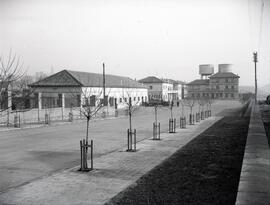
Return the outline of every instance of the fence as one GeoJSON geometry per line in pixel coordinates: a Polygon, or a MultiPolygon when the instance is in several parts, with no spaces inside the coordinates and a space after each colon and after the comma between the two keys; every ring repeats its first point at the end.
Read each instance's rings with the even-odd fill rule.
{"type": "Polygon", "coordinates": [[[180,117],[180,128],[182,129],[186,128],[186,117],[180,117]]]}
{"type": "Polygon", "coordinates": [[[171,118],[169,120],[169,133],[175,133],[176,131],[176,119],[174,118],[175,119],[171,118]]]}
{"type": "Polygon", "coordinates": [[[93,140],[90,141],[90,146],[88,143],[85,139],[81,140],[80,141],[80,145],[81,161],[81,167],[79,171],[88,171],[93,170],[93,140]],[[88,161],[87,163],[88,155],[88,149],[90,149],[90,168],[88,168],[88,161]]]}
{"type": "Polygon", "coordinates": [[[133,133],[132,130],[128,129],[127,132],[127,147],[128,147],[126,151],[131,152],[135,152],[136,150],[136,130],[135,128],[133,133]]]}
{"type": "Polygon", "coordinates": [[[160,140],[160,123],[156,124],[158,123],[153,123],[153,140],[160,140]]]}
{"type": "MultiPolygon", "coordinates": [[[[8,110],[0,111],[0,126],[10,126],[19,127],[22,125],[46,124],[49,124],[54,121],[62,121],[71,122],[75,120],[82,119],[84,118],[83,111],[82,113],[82,108],[78,107],[74,107],[72,108],[56,108],[40,109],[34,108],[36,109],[14,110],[12,111],[8,110]]],[[[104,118],[109,116],[113,116],[124,115],[126,113],[124,109],[118,110],[106,107],[101,110],[94,116],[92,117],[97,118],[104,118]]]]}
{"type": "Polygon", "coordinates": [[[194,121],[194,114],[190,114],[189,117],[189,123],[190,125],[194,125],[195,124],[194,121]]]}

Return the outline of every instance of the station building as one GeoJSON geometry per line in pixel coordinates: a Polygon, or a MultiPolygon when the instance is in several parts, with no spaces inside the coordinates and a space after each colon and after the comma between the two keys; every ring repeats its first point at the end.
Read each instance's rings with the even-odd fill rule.
{"type": "MultiPolygon", "coordinates": [[[[35,107],[38,107],[39,109],[60,107],[64,108],[75,107],[80,107],[86,105],[95,106],[97,102],[97,99],[103,99],[103,76],[102,74],[65,70],[59,72],[29,85],[34,91],[36,100],[35,107]]],[[[132,100],[132,104],[140,105],[141,104],[148,101],[148,92],[146,87],[136,81],[126,77],[114,75],[109,75],[105,74],[105,103],[108,107],[117,108],[125,107],[130,97],[132,100]]]]}
{"type": "Polygon", "coordinates": [[[179,100],[183,98],[184,98],[184,82],[172,80],[173,79],[168,79],[158,78],[154,76],[149,76],[147,77],[142,79],[137,82],[139,82],[146,86],[148,90],[148,95],[149,101],[154,100],[158,100],[167,102],[179,100]]]}
{"type": "Polygon", "coordinates": [[[207,97],[205,98],[220,99],[239,99],[239,79],[240,77],[232,72],[232,64],[218,64],[218,72],[214,74],[214,66],[210,64],[205,65],[199,65],[199,72],[201,76],[201,79],[197,79],[187,84],[188,97],[195,98],[202,98],[207,97]]]}

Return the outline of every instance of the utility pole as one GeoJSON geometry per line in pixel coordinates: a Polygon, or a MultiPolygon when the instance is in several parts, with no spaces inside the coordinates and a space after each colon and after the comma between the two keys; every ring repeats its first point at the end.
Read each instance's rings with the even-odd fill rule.
{"type": "Polygon", "coordinates": [[[105,91],[105,65],[103,62],[103,107],[105,104],[105,94],[106,96],[105,91]]]}
{"type": "Polygon", "coordinates": [[[257,64],[258,60],[257,56],[257,52],[253,52],[253,59],[255,66],[255,104],[257,104],[257,64]]]}

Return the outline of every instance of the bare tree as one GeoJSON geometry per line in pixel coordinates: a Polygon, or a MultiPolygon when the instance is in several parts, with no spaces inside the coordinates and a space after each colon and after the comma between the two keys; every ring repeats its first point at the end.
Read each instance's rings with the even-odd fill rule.
{"type": "Polygon", "coordinates": [[[184,99],[186,100],[184,101],[186,106],[190,108],[190,115],[194,114],[193,113],[193,108],[195,104],[196,100],[197,99],[189,97],[184,99]]]}
{"type": "Polygon", "coordinates": [[[185,112],[184,114],[184,108],[186,104],[186,99],[182,99],[181,101],[180,99],[181,109],[181,117],[184,117],[185,112]]]}
{"type": "Polygon", "coordinates": [[[197,100],[199,107],[199,113],[202,112],[204,112],[204,107],[207,103],[207,99],[205,98],[198,98],[197,100]]]}
{"type": "MultiPolygon", "coordinates": [[[[5,55],[0,56],[0,96],[4,96],[2,95],[6,92],[10,92],[10,86],[15,82],[19,80],[24,75],[23,68],[23,64],[21,61],[21,57],[17,55],[12,53],[12,51],[11,49],[7,57],[7,58],[3,56],[5,55]]],[[[6,99],[1,99],[1,104],[3,104],[3,100],[10,100],[11,96],[9,93],[6,99]]],[[[10,109],[11,107],[10,103],[5,109],[10,109]]]]}
{"type": "Polygon", "coordinates": [[[210,117],[211,115],[212,104],[214,103],[214,99],[213,99],[209,97],[209,98],[206,99],[207,109],[209,113],[210,111],[210,117]]]}
{"type": "Polygon", "coordinates": [[[89,128],[90,120],[94,117],[95,117],[99,110],[104,106],[104,101],[102,97],[101,99],[102,93],[102,91],[97,92],[99,93],[93,92],[93,88],[87,88],[85,89],[81,89],[82,101],[83,99],[82,105],[80,109],[80,112],[83,114],[86,119],[87,124],[86,127],[86,141],[88,144],[89,132],[89,128]],[[96,95],[93,94],[95,93],[96,95]]]}
{"type": "Polygon", "coordinates": [[[137,101],[134,103],[132,103],[132,98],[131,96],[132,90],[128,89],[125,91],[125,94],[123,90],[122,96],[124,97],[122,97],[124,101],[125,106],[127,109],[127,110],[129,117],[129,130],[132,131],[132,117],[134,112],[138,109],[139,101],[137,101]],[[125,97],[126,96],[128,97],[125,97]]]}

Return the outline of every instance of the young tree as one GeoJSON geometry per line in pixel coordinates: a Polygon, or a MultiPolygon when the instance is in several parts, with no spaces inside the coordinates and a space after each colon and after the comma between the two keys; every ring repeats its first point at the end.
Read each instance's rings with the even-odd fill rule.
{"type": "Polygon", "coordinates": [[[194,124],[194,121],[193,108],[195,104],[196,100],[195,98],[186,98],[185,102],[187,107],[191,108],[190,109],[189,122],[190,124],[194,124]]]}
{"type": "Polygon", "coordinates": [[[184,117],[185,112],[184,114],[184,108],[186,104],[185,100],[186,101],[187,100],[183,99],[181,101],[180,99],[181,109],[181,117],[184,117]]]}
{"type": "Polygon", "coordinates": [[[207,99],[205,98],[198,98],[197,100],[199,107],[199,113],[204,112],[204,107],[207,103],[207,99]]]}
{"type": "Polygon", "coordinates": [[[137,101],[134,103],[132,103],[132,97],[131,95],[133,91],[132,89],[129,89],[125,91],[126,92],[122,94],[124,101],[125,106],[127,110],[129,118],[129,130],[132,131],[132,117],[134,112],[138,109],[139,101],[137,101]]]}
{"type": "Polygon", "coordinates": [[[214,103],[214,99],[210,98],[208,98],[206,99],[207,109],[208,110],[210,117],[211,115],[212,104],[214,103]]]}
{"type": "Polygon", "coordinates": [[[98,112],[103,107],[104,103],[104,101],[102,97],[102,91],[99,91],[98,93],[91,88],[87,88],[85,89],[81,89],[81,93],[82,99],[83,100],[82,105],[80,109],[80,111],[84,116],[86,119],[86,141],[88,144],[89,132],[89,128],[90,120],[94,117],[95,117],[98,112]]]}
{"type": "Polygon", "coordinates": [[[187,98],[186,98],[184,102],[185,102],[185,106],[189,107],[190,109],[190,113],[192,116],[193,112],[193,108],[195,104],[196,100],[197,99],[189,97],[187,98]]]}

